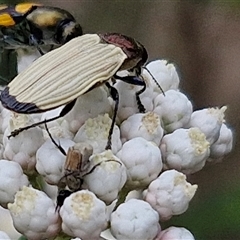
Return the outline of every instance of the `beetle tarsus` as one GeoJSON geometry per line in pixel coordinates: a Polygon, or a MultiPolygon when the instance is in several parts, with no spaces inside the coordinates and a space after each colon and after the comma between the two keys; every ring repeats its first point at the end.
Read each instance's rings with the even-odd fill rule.
{"type": "Polygon", "coordinates": [[[109,131],[107,144],[105,148],[105,150],[107,150],[111,149],[111,139],[114,127],[115,121],[116,121],[116,117],[118,109],[119,101],[119,95],[117,89],[110,85],[109,82],[106,82],[106,85],[110,91],[110,93],[112,97],[112,98],[115,102],[115,104],[112,120],[111,126],[109,131]]]}
{"type": "Polygon", "coordinates": [[[138,107],[140,113],[145,113],[146,111],[146,110],[140,99],[140,94],[142,94],[146,89],[146,83],[144,82],[145,83],[142,89],[137,92],[136,93],[136,99],[138,107]]]}
{"type": "Polygon", "coordinates": [[[47,126],[47,124],[45,121],[45,128],[51,140],[56,147],[60,150],[62,154],[66,156],[66,153],[62,146],[61,147],[60,143],[58,144],[54,139],[49,130],[47,126]]]}
{"type": "Polygon", "coordinates": [[[21,131],[26,130],[24,129],[21,128],[17,129],[11,132],[12,133],[8,136],[7,136],[9,140],[11,137],[14,137],[18,135],[21,131]]]}

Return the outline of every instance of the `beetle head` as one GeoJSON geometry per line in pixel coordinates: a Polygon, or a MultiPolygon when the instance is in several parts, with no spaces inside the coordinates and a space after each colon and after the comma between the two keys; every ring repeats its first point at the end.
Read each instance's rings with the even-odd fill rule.
{"type": "Polygon", "coordinates": [[[123,52],[127,55],[127,58],[119,70],[131,70],[135,69],[137,74],[140,74],[141,70],[141,68],[145,63],[147,61],[148,55],[146,50],[144,46],[132,38],[126,36],[118,33],[108,33],[104,34],[99,34],[99,35],[103,42],[110,43],[108,44],[113,44],[121,48],[123,52]]]}
{"type": "Polygon", "coordinates": [[[81,25],[70,19],[64,19],[58,24],[57,29],[55,36],[56,43],[57,42],[61,44],[64,44],[74,38],[82,35],[83,34],[82,30],[81,25]]]}
{"type": "Polygon", "coordinates": [[[71,191],[67,190],[60,190],[57,197],[57,205],[55,209],[55,212],[59,211],[63,204],[65,199],[71,195],[72,193],[71,191]]]}

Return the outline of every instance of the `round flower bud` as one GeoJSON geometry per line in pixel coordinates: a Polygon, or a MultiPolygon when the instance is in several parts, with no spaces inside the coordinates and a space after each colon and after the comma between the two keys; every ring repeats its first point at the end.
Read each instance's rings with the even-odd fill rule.
{"type": "Polygon", "coordinates": [[[22,187],[24,188],[16,193],[15,199],[13,204],[9,203],[8,208],[12,217],[15,228],[19,232],[29,239],[33,239],[37,240],[46,239],[53,237],[57,235],[61,228],[61,221],[59,215],[55,210],[55,206],[53,202],[44,192],[34,189],[30,187],[22,187]]]}
{"type": "Polygon", "coordinates": [[[198,127],[206,136],[207,141],[211,144],[215,143],[219,137],[220,131],[222,124],[224,121],[224,112],[226,111],[227,107],[225,106],[221,108],[208,108],[196,111],[193,112],[189,123],[189,127],[198,127]]]}
{"type": "Polygon", "coordinates": [[[62,219],[62,228],[63,232],[69,235],[69,236],[78,237],[83,240],[95,240],[99,239],[100,234],[107,226],[107,220],[106,207],[105,203],[98,199],[92,192],[86,190],[82,190],[72,194],[66,198],[63,205],[60,210],[60,214],[62,219]]]}
{"type": "Polygon", "coordinates": [[[148,71],[144,69],[143,71],[143,75],[144,79],[148,82],[150,82],[151,87],[153,88],[155,93],[162,93],[162,92],[154,81],[151,75],[152,74],[164,92],[168,91],[170,89],[178,89],[179,85],[179,78],[175,67],[172,63],[168,63],[168,61],[166,60],[156,60],[147,64],[146,67],[149,71],[148,73],[148,71]]]}
{"type": "Polygon", "coordinates": [[[142,137],[147,140],[156,143],[156,145],[159,145],[161,140],[163,136],[163,128],[162,130],[160,119],[158,115],[152,112],[149,112],[144,114],[142,113],[138,113],[131,116],[121,124],[120,128],[121,134],[122,142],[126,142],[126,141],[136,137],[142,137]]]}
{"type": "Polygon", "coordinates": [[[30,125],[33,123],[32,119],[29,115],[19,114],[13,113],[10,120],[9,125],[4,134],[3,141],[5,148],[3,155],[4,155],[4,158],[14,161],[20,164],[22,168],[26,171],[32,171],[35,169],[36,159],[36,152],[41,145],[43,144],[44,140],[42,130],[38,127],[32,128],[28,130],[24,131],[20,133],[16,136],[9,139],[7,137],[10,133],[12,131],[16,129],[30,125]]]}
{"type": "Polygon", "coordinates": [[[8,234],[2,231],[0,231],[0,239],[3,240],[11,240],[10,237],[7,235],[8,234]]]}
{"type": "MultiPolygon", "coordinates": [[[[0,206],[0,213],[1,219],[4,219],[4,221],[0,221],[0,229],[7,233],[11,240],[12,239],[19,239],[21,236],[22,235],[18,232],[16,230],[13,225],[12,217],[11,216],[9,210],[4,208],[0,206]]],[[[0,239],[2,239],[1,236],[0,239]]]]}
{"type": "Polygon", "coordinates": [[[124,143],[122,149],[117,153],[117,157],[121,160],[126,167],[127,171],[127,179],[126,186],[131,189],[142,188],[146,187],[152,180],[157,178],[162,169],[162,164],[161,153],[158,147],[152,142],[150,142],[141,137],[137,137],[130,140],[124,143]]]}
{"type": "MultiPolygon", "coordinates": [[[[11,119],[12,113],[12,112],[5,108],[3,108],[1,112],[1,116],[0,114],[1,120],[1,129],[0,127],[1,131],[0,132],[3,133],[4,133],[7,128],[8,128],[10,117],[11,119]]],[[[1,104],[0,106],[2,106],[1,104]]]]}
{"type": "Polygon", "coordinates": [[[231,152],[231,151],[233,147],[233,133],[231,129],[227,127],[227,125],[223,123],[220,130],[220,134],[218,139],[217,140],[217,141],[210,146],[210,158],[207,160],[210,162],[218,162],[222,160],[224,156],[231,152]]]}
{"type": "MultiPolygon", "coordinates": [[[[17,53],[17,67],[18,73],[22,72],[24,70],[30,65],[38,58],[41,56],[41,55],[37,48],[19,48],[15,49],[17,53]]],[[[41,48],[42,50],[42,45],[41,48]]]]}
{"type": "Polygon", "coordinates": [[[88,118],[95,118],[99,115],[101,115],[107,113],[111,113],[112,109],[110,102],[108,99],[108,93],[104,87],[105,86],[103,86],[91,90],[78,98],[73,108],[65,117],[65,118],[69,123],[69,130],[75,134],[88,118]]]}
{"type": "Polygon", "coordinates": [[[195,239],[191,232],[185,228],[181,227],[170,227],[160,232],[156,238],[153,240],[193,240],[195,239]]]}
{"type": "Polygon", "coordinates": [[[127,179],[126,168],[119,159],[115,156],[113,154],[110,150],[108,150],[101,153],[92,155],[89,160],[91,165],[90,169],[94,169],[91,173],[86,175],[84,179],[88,189],[97,195],[99,198],[107,203],[110,203],[117,198],[119,192],[124,185],[127,179]]]}
{"type": "MultiPolygon", "coordinates": [[[[109,131],[112,121],[112,119],[107,115],[109,114],[104,114],[92,119],[91,118],[86,121],[79,130],[75,136],[74,141],[77,142],[84,142],[90,144],[93,148],[93,153],[100,153],[104,151],[106,147],[108,139],[109,131]]],[[[114,154],[121,148],[122,144],[120,138],[120,132],[119,128],[115,124],[113,131],[113,133],[111,137],[112,141],[112,150],[114,154]]]]}
{"type": "Polygon", "coordinates": [[[145,201],[134,199],[133,199],[121,204],[111,215],[111,231],[114,237],[119,240],[129,240],[144,239],[149,240],[154,239],[160,229],[158,213],[145,201]]]}
{"type": "Polygon", "coordinates": [[[144,199],[159,213],[161,222],[170,219],[173,215],[177,215],[181,214],[187,210],[190,201],[193,197],[197,189],[197,185],[192,185],[186,181],[186,176],[182,173],[178,172],[175,170],[167,170],[161,174],[158,178],[151,182],[148,188],[144,193],[144,199]]]}
{"type": "Polygon", "coordinates": [[[154,109],[153,111],[160,116],[164,130],[169,133],[179,128],[185,127],[189,121],[190,120],[193,109],[192,104],[184,94],[178,91],[174,90],[169,90],[165,92],[165,95],[161,94],[158,95],[154,100],[154,109]]]}
{"type": "MultiPolygon", "coordinates": [[[[139,86],[126,83],[122,81],[118,81],[114,86],[118,90],[119,96],[119,105],[117,115],[119,122],[121,122],[125,120],[129,117],[134,114],[139,113],[139,107],[136,100],[136,93],[144,87],[140,86],[139,86]]],[[[139,95],[140,99],[146,111],[152,111],[153,109],[153,104],[152,99],[153,93],[153,89],[147,87],[145,91],[139,95]]]]}
{"type": "Polygon", "coordinates": [[[6,160],[1,159],[0,162],[0,204],[4,207],[6,207],[9,202],[13,202],[14,200],[15,195],[23,186],[27,186],[29,183],[27,176],[23,173],[23,171],[21,167],[18,163],[6,160]]]}
{"type": "MultiPolygon", "coordinates": [[[[66,156],[57,148],[53,142],[49,139],[39,148],[36,154],[37,163],[36,164],[36,170],[43,176],[47,183],[55,185],[57,185],[62,177],[63,177],[64,171],[64,164],[66,160],[66,156]]],[[[68,148],[74,145],[75,144],[72,140],[66,139],[59,139],[54,141],[60,144],[63,149],[67,152],[68,148]]]]}
{"type": "Polygon", "coordinates": [[[210,153],[210,145],[205,136],[198,128],[192,128],[188,129],[176,129],[173,133],[165,135],[162,140],[160,147],[163,157],[164,169],[175,169],[182,172],[186,174],[190,174],[198,171],[203,168],[210,153]]]}

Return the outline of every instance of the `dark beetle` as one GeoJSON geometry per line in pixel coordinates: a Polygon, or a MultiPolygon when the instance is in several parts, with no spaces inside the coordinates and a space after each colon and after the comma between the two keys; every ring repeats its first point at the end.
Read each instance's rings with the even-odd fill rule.
{"type": "Polygon", "coordinates": [[[82,30],[81,26],[77,23],[72,15],[68,12],[62,9],[54,7],[47,6],[43,6],[39,4],[29,3],[21,3],[14,6],[0,5],[0,47],[8,49],[14,49],[20,47],[22,48],[32,46],[39,47],[39,45],[61,45],[67,42],[73,38],[82,35],[82,30]]]}
{"type": "MultiPolygon", "coordinates": [[[[47,125],[45,122],[45,127],[49,136],[53,143],[62,153],[62,154],[66,156],[66,160],[64,166],[64,175],[59,181],[58,186],[60,190],[58,194],[57,199],[56,212],[60,209],[63,204],[65,199],[72,194],[72,193],[82,189],[82,187],[84,180],[83,180],[85,176],[92,173],[97,167],[101,165],[101,162],[98,163],[91,167],[89,159],[93,153],[93,149],[92,146],[84,142],[75,144],[74,146],[69,148],[67,154],[60,144],[57,143],[52,136],[47,127],[47,125]],[[65,189],[66,185],[68,189],[65,189]]],[[[111,161],[118,162],[121,166],[121,163],[115,160],[110,159],[104,161],[107,162],[111,161]]]]}

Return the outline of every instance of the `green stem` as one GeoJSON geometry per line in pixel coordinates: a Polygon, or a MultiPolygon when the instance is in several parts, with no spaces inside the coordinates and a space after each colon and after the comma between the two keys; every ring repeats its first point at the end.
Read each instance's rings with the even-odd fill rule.
{"type": "Polygon", "coordinates": [[[120,204],[124,202],[128,194],[131,190],[131,189],[124,187],[123,187],[119,193],[118,196],[118,200],[113,211],[115,211],[120,204]]]}
{"type": "Polygon", "coordinates": [[[43,177],[37,173],[34,173],[30,175],[29,173],[28,176],[29,181],[33,187],[34,188],[39,190],[43,190],[44,185],[45,183],[43,177]]]}

